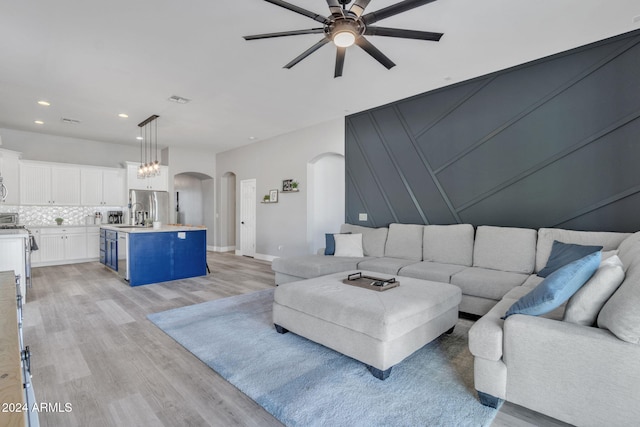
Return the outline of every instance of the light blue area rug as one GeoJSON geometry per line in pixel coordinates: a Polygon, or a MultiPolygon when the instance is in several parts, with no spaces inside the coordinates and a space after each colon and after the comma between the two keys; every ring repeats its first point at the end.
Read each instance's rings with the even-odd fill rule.
{"type": "Polygon", "coordinates": [[[273,289],[227,298],[148,315],[149,319],[166,333],[273,415],[288,426],[489,426],[498,411],[480,405],[473,388],[473,361],[467,347],[467,327],[458,325],[453,334],[444,336],[427,345],[393,368],[390,376],[385,382],[374,378],[362,363],[292,333],[278,334],[272,324],[273,289]]]}

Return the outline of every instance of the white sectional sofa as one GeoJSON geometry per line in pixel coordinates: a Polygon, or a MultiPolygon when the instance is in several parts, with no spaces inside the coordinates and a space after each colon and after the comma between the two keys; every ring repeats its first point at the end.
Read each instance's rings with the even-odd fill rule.
{"type": "Polygon", "coordinates": [[[635,426],[640,418],[640,289],[640,234],[582,232],[556,229],[540,229],[538,235],[536,270],[541,270],[545,266],[554,240],[583,245],[602,245],[605,250],[616,249],[625,271],[624,281],[602,307],[594,307],[597,318],[597,325],[584,325],[564,321],[565,305],[543,316],[515,315],[502,319],[506,312],[515,302],[544,279],[538,278],[510,291],[485,315],[474,324],[469,333],[469,346],[474,358],[475,386],[483,403],[495,407],[502,400],[506,400],[578,426],[635,426]]]}
{"type": "Polygon", "coordinates": [[[370,228],[347,224],[342,224],[340,233],[362,234],[363,256],[358,258],[315,255],[275,259],[272,264],[277,284],[281,284],[349,270],[359,269],[388,274],[454,284],[462,289],[463,296],[459,311],[477,315],[484,315],[510,290],[525,283],[534,271],[536,263],[536,230],[517,228],[485,226],[478,227],[477,233],[470,224],[440,225],[392,224],[387,228],[370,228]]]}
{"type": "Polygon", "coordinates": [[[463,290],[460,311],[481,316],[469,332],[469,346],[474,358],[475,386],[482,404],[496,406],[504,399],[569,423],[581,426],[620,426],[635,425],[640,417],[640,267],[640,234],[576,231],[544,228],[537,230],[504,227],[480,226],[476,230],[470,225],[432,225],[392,224],[387,228],[374,229],[344,224],[339,232],[362,234],[363,257],[356,258],[314,255],[274,260],[272,267],[278,284],[349,270],[359,269],[435,281],[455,284],[463,290]],[[617,251],[624,273],[624,280],[612,296],[597,309],[597,323],[589,325],[578,324],[563,320],[565,305],[543,316],[516,314],[502,320],[510,306],[545,280],[537,275],[547,264],[554,241],[584,245],[602,245],[602,251],[617,251]]]}

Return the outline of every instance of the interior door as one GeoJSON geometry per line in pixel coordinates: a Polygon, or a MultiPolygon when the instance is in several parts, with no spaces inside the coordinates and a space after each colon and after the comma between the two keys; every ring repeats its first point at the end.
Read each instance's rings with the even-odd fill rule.
{"type": "Polygon", "coordinates": [[[244,256],[255,257],[256,237],[256,179],[249,179],[247,180],[241,180],[240,185],[240,254],[244,256]]]}

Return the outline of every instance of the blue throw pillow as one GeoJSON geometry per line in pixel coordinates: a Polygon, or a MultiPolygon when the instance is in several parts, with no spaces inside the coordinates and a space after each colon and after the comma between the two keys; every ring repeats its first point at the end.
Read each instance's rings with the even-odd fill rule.
{"type": "Polygon", "coordinates": [[[595,252],[602,250],[603,246],[589,246],[573,244],[569,244],[557,241],[554,241],[550,255],[544,268],[538,272],[538,276],[542,277],[546,277],[560,268],[574,261],[575,261],[595,252]]]}
{"type": "Polygon", "coordinates": [[[325,246],[325,250],[324,255],[334,255],[335,251],[335,241],[334,234],[328,233],[326,233],[325,236],[326,241],[325,246]]]}
{"type": "Polygon", "coordinates": [[[549,312],[557,308],[565,302],[585,284],[597,270],[601,261],[601,252],[597,251],[565,266],[552,273],[542,282],[530,292],[522,297],[509,308],[502,319],[505,319],[511,315],[516,314],[541,315],[549,312]]]}
{"type": "MultiPolygon", "coordinates": [[[[325,248],[324,255],[331,255],[331,256],[335,254],[335,242],[334,233],[326,233],[325,236],[325,248]]],[[[338,234],[352,234],[351,232],[347,232],[345,233],[335,233],[338,234]]]]}

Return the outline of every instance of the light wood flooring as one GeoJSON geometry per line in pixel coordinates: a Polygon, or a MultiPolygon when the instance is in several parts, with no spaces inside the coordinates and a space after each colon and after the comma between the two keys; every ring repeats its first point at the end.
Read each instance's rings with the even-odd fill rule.
{"type": "MultiPolygon", "coordinates": [[[[71,412],[42,412],[39,417],[41,426],[172,426],[279,426],[283,425],[146,319],[146,314],[274,287],[274,276],[269,263],[235,255],[209,252],[207,258],[212,273],[204,277],[131,288],[119,280],[115,274],[97,262],[33,269],[33,288],[29,290],[24,312],[24,335],[32,353],[32,379],[37,400],[64,407],[65,403],[71,403],[71,412]]],[[[492,426],[558,426],[564,424],[512,404],[504,404],[492,426]]]]}

